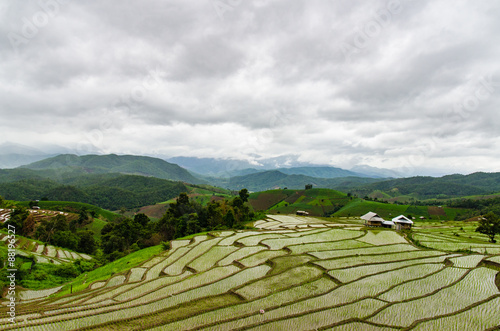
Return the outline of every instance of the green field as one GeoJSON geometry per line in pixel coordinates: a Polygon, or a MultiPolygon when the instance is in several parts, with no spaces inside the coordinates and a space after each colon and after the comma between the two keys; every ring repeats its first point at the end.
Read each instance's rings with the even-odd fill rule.
{"type": "Polygon", "coordinates": [[[322,216],[326,214],[333,214],[334,212],[350,202],[350,198],[345,194],[338,191],[327,189],[315,189],[305,190],[274,190],[254,193],[250,194],[249,203],[256,210],[267,210],[271,213],[276,214],[287,214],[294,213],[298,210],[308,211],[311,215],[318,216],[322,216]]]}
{"type": "MultiPolygon", "coordinates": [[[[5,318],[0,323],[0,328],[22,330],[195,330],[384,330],[492,330],[499,325],[498,308],[500,297],[499,270],[500,252],[456,252],[452,250],[422,248],[407,240],[404,234],[392,230],[361,227],[358,222],[329,223],[328,218],[303,217],[291,215],[276,215],[256,223],[257,230],[212,232],[172,241],[169,252],[153,247],[139,251],[79,277],[51,296],[32,301],[20,302],[16,308],[18,324],[12,327],[5,318]]],[[[412,237],[429,238],[429,242],[454,245],[464,243],[486,244],[483,237],[472,238],[474,224],[462,224],[462,235],[455,236],[459,223],[417,222],[412,237]]],[[[42,294],[30,291],[32,297],[42,294]]],[[[7,308],[0,308],[4,314],[7,308]]]]}
{"type": "MultiPolygon", "coordinates": [[[[405,205],[379,202],[352,197],[352,198],[341,192],[328,189],[312,189],[308,190],[274,190],[252,193],[248,201],[255,210],[265,210],[269,213],[276,214],[292,214],[299,210],[307,211],[313,216],[358,217],[371,211],[376,213],[383,217],[388,219],[402,214],[411,216],[417,218],[424,217],[425,219],[444,220],[453,220],[459,214],[465,213],[468,210],[444,207],[405,205]]],[[[386,196],[380,192],[380,196],[386,196]]]]}
{"type": "Polygon", "coordinates": [[[162,250],[162,246],[153,246],[130,254],[122,258],[112,262],[102,267],[79,276],[73,281],[63,287],[62,291],[56,295],[60,296],[71,292],[69,291],[77,292],[86,289],[91,283],[109,279],[110,277],[129,270],[154,256],[159,254],[162,250]]]}
{"type": "Polygon", "coordinates": [[[419,241],[419,245],[434,249],[441,249],[451,251],[468,251],[486,254],[500,254],[500,245],[489,243],[489,238],[485,235],[474,231],[478,227],[478,222],[456,222],[450,221],[448,222],[427,222],[423,223],[417,222],[413,238],[419,241]]]}
{"type": "MultiPolygon", "coordinates": [[[[211,201],[215,198],[220,199],[229,198],[233,197],[231,191],[206,185],[201,185],[193,186],[187,185],[188,192],[186,192],[191,199],[203,205],[205,205],[211,201]]],[[[161,204],[169,204],[175,202],[177,198],[172,198],[172,199],[159,203],[161,204]]]]}

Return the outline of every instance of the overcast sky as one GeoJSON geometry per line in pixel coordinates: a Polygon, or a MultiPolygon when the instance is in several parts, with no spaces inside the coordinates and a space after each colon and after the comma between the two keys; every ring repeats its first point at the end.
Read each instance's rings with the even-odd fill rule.
{"type": "Polygon", "coordinates": [[[105,153],[234,158],[248,159],[293,154],[300,156],[300,160],[349,168],[361,164],[384,168],[400,168],[413,175],[425,168],[440,169],[446,172],[500,171],[500,1],[447,1],[259,0],[58,1],[54,0],[28,1],[0,0],[0,143],[11,142],[42,148],[47,145],[60,145],[80,154],[105,153]]]}

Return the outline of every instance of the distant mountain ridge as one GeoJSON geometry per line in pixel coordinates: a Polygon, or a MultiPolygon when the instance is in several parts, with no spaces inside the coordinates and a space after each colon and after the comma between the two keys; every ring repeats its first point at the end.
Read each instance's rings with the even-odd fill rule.
{"type": "Polygon", "coordinates": [[[320,178],[330,178],[349,177],[353,176],[360,177],[372,177],[365,174],[334,167],[301,167],[281,168],[275,169],[285,174],[292,175],[303,175],[311,177],[320,178]]]}
{"type": "Polygon", "coordinates": [[[488,194],[500,192],[500,172],[494,173],[477,172],[467,175],[458,174],[439,177],[420,176],[387,180],[355,188],[359,195],[365,195],[376,190],[382,191],[392,196],[404,195],[408,195],[412,194],[421,199],[440,197],[444,198],[453,197],[488,194]]]}
{"type": "Polygon", "coordinates": [[[117,173],[135,175],[148,176],[176,181],[181,181],[196,184],[206,182],[194,176],[185,169],[175,164],[170,163],[164,160],[156,158],[144,156],[122,155],[108,154],[110,155],[88,155],[80,156],[72,154],[64,154],[39,161],[20,167],[21,168],[35,170],[54,170],[61,173],[70,172],[92,173],[96,174],[111,173],[117,173]]]}
{"type": "Polygon", "coordinates": [[[308,176],[300,174],[286,174],[278,170],[271,170],[240,176],[230,177],[225,184],[228,189],[237,190],[244,188],[254,192],[280,188],[297,189],[304,189],[305,185],[311,184],[314,187],[337,189],[341,190],[344,189],[348,190],[355,187],[380,181],[383,179],[377,179],[365,177],[352,176],[329,178],[321,178],[308,176]]]}
{"type": "Polygon", "coordinates": [[[49,157],[53,157],[55,155],[28,155],[22,154],[12,153],[10,154],[6,154],[0,155],[0,169],[9,169],[16,168],[20,166],[43,160],[49,157]]]}
{"type": "Polygon", "coordinates": [[[307,176],[322,178],[331,178],[351,176],[372,177],[383,177],[379,175],[372,176],[359,172],[347,170],[327,165],[319,165],[306,162],[298,161],[298,156],[292,155],[286,155],[279,157],[260,159],[254,162],[244,160],[232,159],[210,158],[185,157],[181,156],[167,159],[167,161],[177,164],[186,169],[195,173],[205,176],[229,178],[229,177],[245,175],[258,172],[273,170],[278,170],[286,174],[306,175],[307,176]]]}

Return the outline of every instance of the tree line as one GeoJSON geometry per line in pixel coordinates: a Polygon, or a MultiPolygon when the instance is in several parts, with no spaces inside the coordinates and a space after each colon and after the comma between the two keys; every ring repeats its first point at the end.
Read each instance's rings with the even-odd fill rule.
{"type": "Polygon", "coordinates": [[[152,222],[145,214],[137,214],[132,218],[122,217],[113,222],[108,223],[101,231],[101,237],[103,254],[110,260],[114,260],[132,251],[159,244],[163,242],[166,246],[171,240],[202,232],[227,229],[243,229],[246,223],[260,217],[252,211],[248,204],[249,193],[247,189],[242,189],[235,198],[208,202],[205,206],[189,198],[188,193],[181,193],[175,202],[171,203],[165,214],[156,222],[152,222]]]}
{"type": "Polygon", "coordinates": [[[32,214],[25,207],[17,207],[11,212],[9,221],[5,222],[4,226],[13,225],[19,235],[39,240],[51,245],[70,249],[75,251],[93,255],[103,263],[115,260],[139,249],[157,245],[179,238],[202,232],[234,228],[239,229],[245,228],[244,224],[262,216],[254,213],[249,206],[248,202],[249,194],[247,189],[241,189],[236,197],[229,199],[211,201],[205,206],[189,198],[188,193],[181,193],[175,202],[171,203],[162,218],[155,222],[151,221],[144,213],[136,214],[133,218],[122,216],[110,221],[102,228],[100,240],[96,240],[92,231],[86,229],[86,225],[92,223],[96,213],[83,208],[78,212],[78,217],[70,221],[63,215],[59,215],[36,222],[32,214]]]}

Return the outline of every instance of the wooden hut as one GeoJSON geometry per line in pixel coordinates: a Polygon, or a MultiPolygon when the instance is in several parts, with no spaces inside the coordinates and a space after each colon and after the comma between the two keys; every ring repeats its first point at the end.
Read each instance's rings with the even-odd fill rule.
{"type": "Polygon", "coordinates": [[[387,222],[377,214],[373,212],[368,212],[368,213],[360,217],[365,220],[365,225],[369,226],[378,227],[382,227],[384,226],[384,222],[387,222]]]}
{"type": "Polygon", "coordinates": [[[401,215],[392,219],[392,220],[394,223],[397,230],[406,229],[411,229],[412,224],[413,226],[413,221],[403,215],[401,215]]]}

